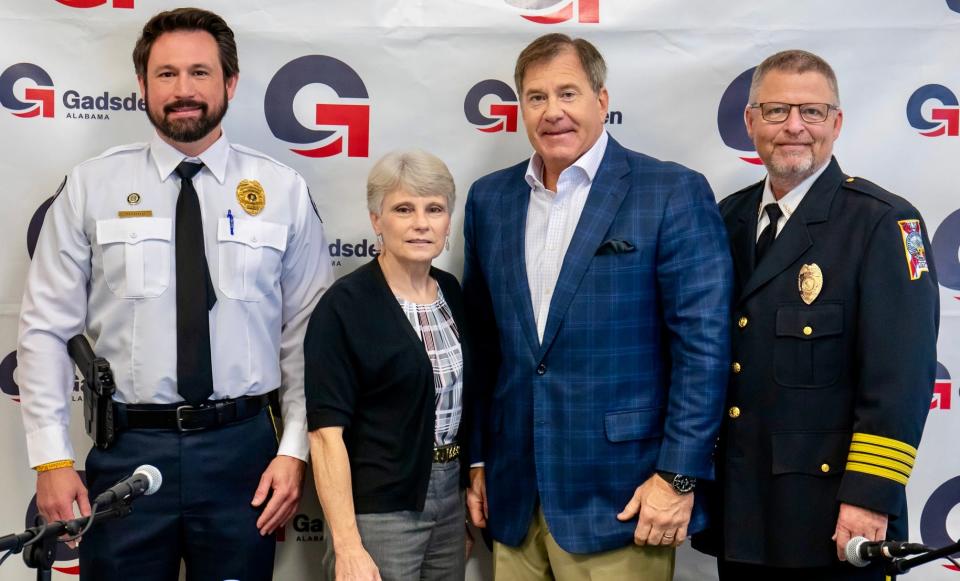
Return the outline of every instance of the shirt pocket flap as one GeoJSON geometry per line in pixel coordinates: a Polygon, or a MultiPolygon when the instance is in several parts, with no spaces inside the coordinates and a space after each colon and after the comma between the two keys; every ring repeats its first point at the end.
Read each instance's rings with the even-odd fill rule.
{"type": "Polygon", "coordinates": [[[821,476],[835,475],[844,471],[852,434],[844,431],[832,431],[828,432],[788,432],[771,434],[772,460],[772,475],[791,474],[803,474],[821,476]]]}
{"type": "Polygon", "coordinates": [[[616,442],[654,438],[662,435],[662,413],[664,408],[658,407],[610,412],[606,413],[604,419],[606,436],[609,441],[616,442]]]}
{"type": "Polygon", "coordinates": [[[116,243],[136,244],[145,240],[159,240],[170,241],[172,236],[172,220],[168,218],[115,218],[117,219],[97,220],[96,225],[98,242],[102,245],[116,243]]]}
{"type": "Polygon", "coordinates": [[[781,337],[790,337],[809,340],[821,337],[841,334],[843,329],[843,309],[841,304],[823,304],[815,307],[785,306],[778,308],[776,315],[776,336],[781,337]]]}
{"type": "Polygon", "coordinates": [[[246,220],[234,219],[231,226],[231,220],[227,218],[220,218],[218,224],[218,242],[233,242],[240,243],[253,248],[270,247],[282,252],[286,250],[288,225],[256,220],[246,220]]]}

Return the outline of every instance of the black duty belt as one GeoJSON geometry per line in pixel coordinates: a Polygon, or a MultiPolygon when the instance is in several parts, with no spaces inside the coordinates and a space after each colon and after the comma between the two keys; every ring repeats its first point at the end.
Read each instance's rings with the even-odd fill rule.
{"type": "Polygon", "coordinates": [[[115,420],[117,429],[167,429],[188,432],[216,428],[255,416],[269,403],[270,393],[261,395],[211,401],[197,407],[186,404],[127,404],[115,403],[115,420]]]}
{"type": "Polygon", "coordinates": [[[433,448],[433,463],[447,463],[456,460],[460,454],[460,445],[457,443],[453,443],[433,448]]]}

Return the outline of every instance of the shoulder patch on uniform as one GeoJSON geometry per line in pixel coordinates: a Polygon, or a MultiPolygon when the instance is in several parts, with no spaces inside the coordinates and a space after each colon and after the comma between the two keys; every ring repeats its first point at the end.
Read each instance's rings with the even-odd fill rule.
{"type": "Polygon", "coordinates": [[[928,272],[928,265],[921,230],[921,225],[919,219],[898,220],[898,224],[903,242],[908,271],[911,280],[917,280],[921,278],[923,272],[928,272]]]}

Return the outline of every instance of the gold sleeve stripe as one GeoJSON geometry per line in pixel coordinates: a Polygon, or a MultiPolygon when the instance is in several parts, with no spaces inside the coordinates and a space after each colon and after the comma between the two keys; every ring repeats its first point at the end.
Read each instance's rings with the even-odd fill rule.
{"type": "Polygon", "coordinates": [[[877,446],[871,444],[853,443],[850,447],[850,454],[858,452],[887,458],[898,461],[912,468],[914,465],[915,458],[910,455],[883,447],[877,446]]]}
{"type": "Polygon", "coordinates": [[[906,453],[916,458],[917,450],[913,446],[901,441],[876,435],[863,433],[854,433],[852,441],[856,443],[863,443],[886,447],[906,453]]]}
{"type": "Polygon", "coordinates": [[[848,457],[848,462],[853,462],[887,468],[902,473],[904,476],[909,477],[912,469],[900,462],[866,454],[854,453],[850,453],[848,457]]]}
{"type": "Polygon", "coordinates": [[[908,478],[901,473],[883,468],[856,462],[848,462],[846,466],[846,470],[864,473],[892,480],[906,486],[908,478]]]}

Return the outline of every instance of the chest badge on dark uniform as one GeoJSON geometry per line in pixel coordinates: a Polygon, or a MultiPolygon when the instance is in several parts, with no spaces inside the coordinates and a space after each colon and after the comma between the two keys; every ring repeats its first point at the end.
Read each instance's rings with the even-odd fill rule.
{"type": "Polygon", "coordinates": [[[140,203],[141,197],[139,193],[134,192],[127,195],[126,201],[130,205],[136,205],[140,203]]]}
{"type": "Polygon", "coordinates": [[[815,263],[809,265],[805,264],[800,268],[798,279],[798,285],[801,297],[804,302],[809,306],[819,295],[823,285],[823,275],[819,266],[815,263]]]}
{"type": "Polygon", "coordinates": [[[255,216],[259,214],[265,206],[265,192],[260,183],[256,180],[248,180],[244,179],[239,182],[236,190],[236,194],[239,205],[251,216],[255,216]]]}

